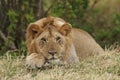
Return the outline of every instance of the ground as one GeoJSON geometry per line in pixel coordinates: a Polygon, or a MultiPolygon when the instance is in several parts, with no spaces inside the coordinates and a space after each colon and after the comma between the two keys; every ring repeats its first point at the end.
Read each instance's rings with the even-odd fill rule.
{"type": "Polygon", "coordinates": [[[72,66],[53,66],[53,67],[49,69],[39,70],[40,69],[32,71],[27,70],[24,64],[25,64],[25,60],[24,57],[20,56],[14,57],[12,56],[8,53],[7,52],[5,56],[1,56],[0,59],[0,80],[120,80],[120,53],[115,51],[116,50],[107,50],[106,49],[105,54],[102,54],[95,56],[87,58],[88,59],[81,60],[79,64],[76,64],[72,66]]]}

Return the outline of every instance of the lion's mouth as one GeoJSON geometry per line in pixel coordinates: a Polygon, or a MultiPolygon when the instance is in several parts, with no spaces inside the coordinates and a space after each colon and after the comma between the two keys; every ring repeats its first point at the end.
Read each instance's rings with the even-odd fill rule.
{"type": "Polygon", "coordinates": [[[47,59],[50,60],[55,60],[59,58],[51,57],[53,58],[47,59]]]}

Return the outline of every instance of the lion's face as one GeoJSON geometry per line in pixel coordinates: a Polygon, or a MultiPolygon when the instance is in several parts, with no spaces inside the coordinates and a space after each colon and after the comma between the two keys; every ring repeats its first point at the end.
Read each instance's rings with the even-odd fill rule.
{"type": "Polygon", "coordinates": [[[68,23],[66,23],[61,26],[60,27],[53,24],[53,21],[51,24],[51,19],[49,23],[48,21],[47,24],[35,23],[31,23],[28,27],[27,29],[26,40],[28,52],[29,54],[33,53],[37,53],[42,55],[45,59],[45,60],[49,62],[50,60],[50,62],[54,60],[56,63],[56,60],[60,62],[60,61],[64,61],[64,58],[68,57],[66,56],[68,52],[66,52],[68,48],[69,44],[70,37],[71,27],[68,23]]]}
{"type": "Polygon", "coordinates": [[[64,37],[61,33],[51,26],[47,26],[49,27],[39,35],[37,37],[35,40],[35,44],[37,49],[37,52],[41,53],[45,58],[45,59],[50,60],[62,59],[63,55],[64,52],[65,54],[66,46],[65,48],[66,44],[65,35],[64,37]]]}

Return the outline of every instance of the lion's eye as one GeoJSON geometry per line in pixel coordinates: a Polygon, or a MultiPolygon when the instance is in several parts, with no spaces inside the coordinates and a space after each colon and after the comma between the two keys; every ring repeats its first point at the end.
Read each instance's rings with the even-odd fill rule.
{"type": "Polygon", "coordinates": [[[46,42],[46,39],[45,38],[41,38],[41,41],[46,42]]]}
{"type": "Polygon", "coordinates": [[[61,40],[60,36],[59,38],[58,36],[56,39],[57,42],[60,42],[61,40]]]}

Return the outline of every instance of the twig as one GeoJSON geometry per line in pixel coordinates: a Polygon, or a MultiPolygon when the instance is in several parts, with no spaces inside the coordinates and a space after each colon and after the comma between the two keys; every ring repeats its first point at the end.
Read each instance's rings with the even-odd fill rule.
{"type": "Polygon", "coordinates": [[[5,35],[4,35],[2,31],[0,31],[0,37],[5,41],[3,42],[7,42],[7,39],[5,35]]]}
{"type": "Polygon", "coordinates": [[[45,15],[48,14],[48,13],[53,6],[54,6],[55,2],[55,0],[54,0],[52,4],[50,6],[45,12],[45,15]]]}
{"type": "Polygon", "coordinates": [[[96,5],[100,0],[94,0],[93,4],[91,6],[86,12],[83,18],[83,25],[87,20],[87,19],[90,14],[90,12],[96,5]]]}
{"type": "MultiPolygon", "coordinates": [[[[8,39],[2,31],[0,31],[0,36],[4,41],[6,44],[8,41],[8,39]]],[[[8,45],[9,48],[13,50],[17,49],[14,43],[15,42],[10,42],[12,43],[8,45]]]]}

